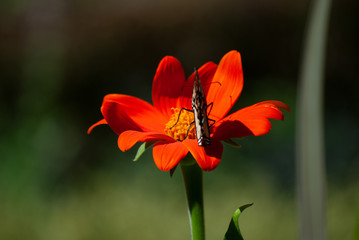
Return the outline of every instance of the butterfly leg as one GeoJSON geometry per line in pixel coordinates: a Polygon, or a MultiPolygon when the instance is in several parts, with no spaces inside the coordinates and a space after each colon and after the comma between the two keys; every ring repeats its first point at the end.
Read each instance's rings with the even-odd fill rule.
{"type": "Polygon", "coordinates": [[[193,122],[191,122],[188,128],[186,135],[183,140],[187,138],[188,135],[191,127],[195,122],[194,120],[193,122]]]}
{"type": "Polygon", "coordinates": [[[211,112],[213,107],[213,102],[207,105],[207,110],[210,106],[210,108],[207,114],[208,116],[211,112]]]}
{"type": "Polygon", "coordinates": [[[195,122],[194,121],[191,123],[190,124],[187,131],[186,136],[185,135],[184,139],[180,140],[178,139],[176,140],[181,142],[186,139],[189,133],[191,127],[195,122]]]}
{"type": "Polygon", "coordinates": [[[184,108],[181,108],[179,112],[178,117],[176,123],[169,129],[171,129],[175,126],[176,126],[179,120],[182,110],[185,110],[193,113],[193,110],[188,109],[184,108]]]}
{"type": "Polygon", "coordinates": [[[216,121],[212,119],[208,119],[208,121],[212,121],[212,122],[209,126],[209,128],[213,126],[214,125],[216,121]]]}

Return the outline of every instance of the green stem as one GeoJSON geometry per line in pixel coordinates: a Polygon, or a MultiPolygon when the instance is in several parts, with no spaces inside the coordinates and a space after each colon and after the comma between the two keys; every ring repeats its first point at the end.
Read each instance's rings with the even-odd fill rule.
{"type": "Polygon", "coordinates": [[[182,174],[184,182],[186,192],[188,208],[189,217],[190,221],[191,231],[192,240],[204,240],[205,238],[204,216],[203,205],[203,175],[202,170],[195,161],[188,163],[182,163],[181,166],[182,174]]]}

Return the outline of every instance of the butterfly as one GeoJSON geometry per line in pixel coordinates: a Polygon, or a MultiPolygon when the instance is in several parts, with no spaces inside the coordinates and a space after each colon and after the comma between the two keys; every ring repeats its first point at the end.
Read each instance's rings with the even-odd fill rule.
{"type": "MultiPolygon", "coordinates": [[[[215,122],[215,120],[209,119],[208,116],[207,110],[210,106],[210,112],[213,106],[213,103],[207,104],[206,98],[204,94],[202,86],[200,82],[199,75],[195,67],[195,78],[193,87],[192,98],[191,105],[192,103],[192,110],[184,108],[181,108],[178,117],[179,118],[182,110],[185,110],[194,113],[194,120],[189,126],[186,137],[188,136],[188,133],[192,125],[195,124],[196,135],[197,139],[198,145],[204,147],[210,145],[210,128],[215,122]],[[209,121],[214,122],[209,126],[209,121]]],[[[177,121],[173,127],[179,122],[177,121]]]]}

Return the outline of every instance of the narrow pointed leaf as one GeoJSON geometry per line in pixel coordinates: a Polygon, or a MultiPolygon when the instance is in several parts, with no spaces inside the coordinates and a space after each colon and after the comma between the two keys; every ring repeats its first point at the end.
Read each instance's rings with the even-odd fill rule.
{"type": "Polygon", "coordinates": [[[170,177],[172,178],[173,175],[178,165],[175,166],[175,167],[170,170],[170,177]]]}
{"type": "Polygon", "coordinates": [[[224,240],[244,240],[241,234],[238,223],[238,219],[241,213],[247,208],[253,205],[253,203],[249,204],[247,204],[240,207],[235,211],[230,222],[228,229],[225,235],[224,240]]]}
{"type": "Polygon", "coordinates": [[[234,147],[237,147],[238,148],[242,146],[236,142],[232,139],[230,138],[231,139],[227,139],[223,141],[230,145],[234,147]]]}
{"type": "Polygon", "coordinates": [[[133,160],[133,161],[137,161],[147,149],[156,143],[156,141],[152,141],[148,142],[145,142],[142,144],[141,145],[138,149],[135,157],[133,160]]]}

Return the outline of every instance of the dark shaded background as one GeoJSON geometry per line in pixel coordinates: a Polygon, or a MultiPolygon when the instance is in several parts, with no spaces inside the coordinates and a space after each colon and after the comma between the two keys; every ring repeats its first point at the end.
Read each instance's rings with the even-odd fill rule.
{"type": "MultiPolygon", "coordinates": [[[[97,127],[91,135],[86,134],[87,128],[102,117],[99,110],[103,96],[109,93],[129,94],[151,102],[151,84],[157,65],[164,56],[171,55],[180,60],[188,77],[194,67],[209,61],[218,62],[224,54],[233,49],[241,52],[245,79],[244,90],[233,110],[265,100],[276,99],[286,103],[293,109],[283,122],[273,121],[273,128],[270,134],[241,140],[242,149],[226,147],[222,161],[216,170],[205,174],[207,231],[210,239],[221,239],[232,211],[240,205],[250,202],[256,203],[241,219],[244,234],[250,239],[268,239],[269,233],[277,239],[295,239],[297,232],[296,223],[294,149],[296,87],[300,67],[301,51],[309,5],[309,1],[233,1],[174,1],[116,0],[95,1],[38,0],[26,1],[17,0],[0,2],[0,239],[75,239],[189,239],[184,193],[179,172],[171,179],[155,167],[149,150],[139,162],[133,163],[134,149],[123,154],[117,147],[115,134],[106,126],[97,127]]],[[[357,202],[358,171],[359,117],[357,106],[358,78],[358,2],[353,0],[333,1],[327,49],[325,97],[325,116],[328,193],[328,225],[331,239],[349,239],[352,233],[357,202]]]]}

